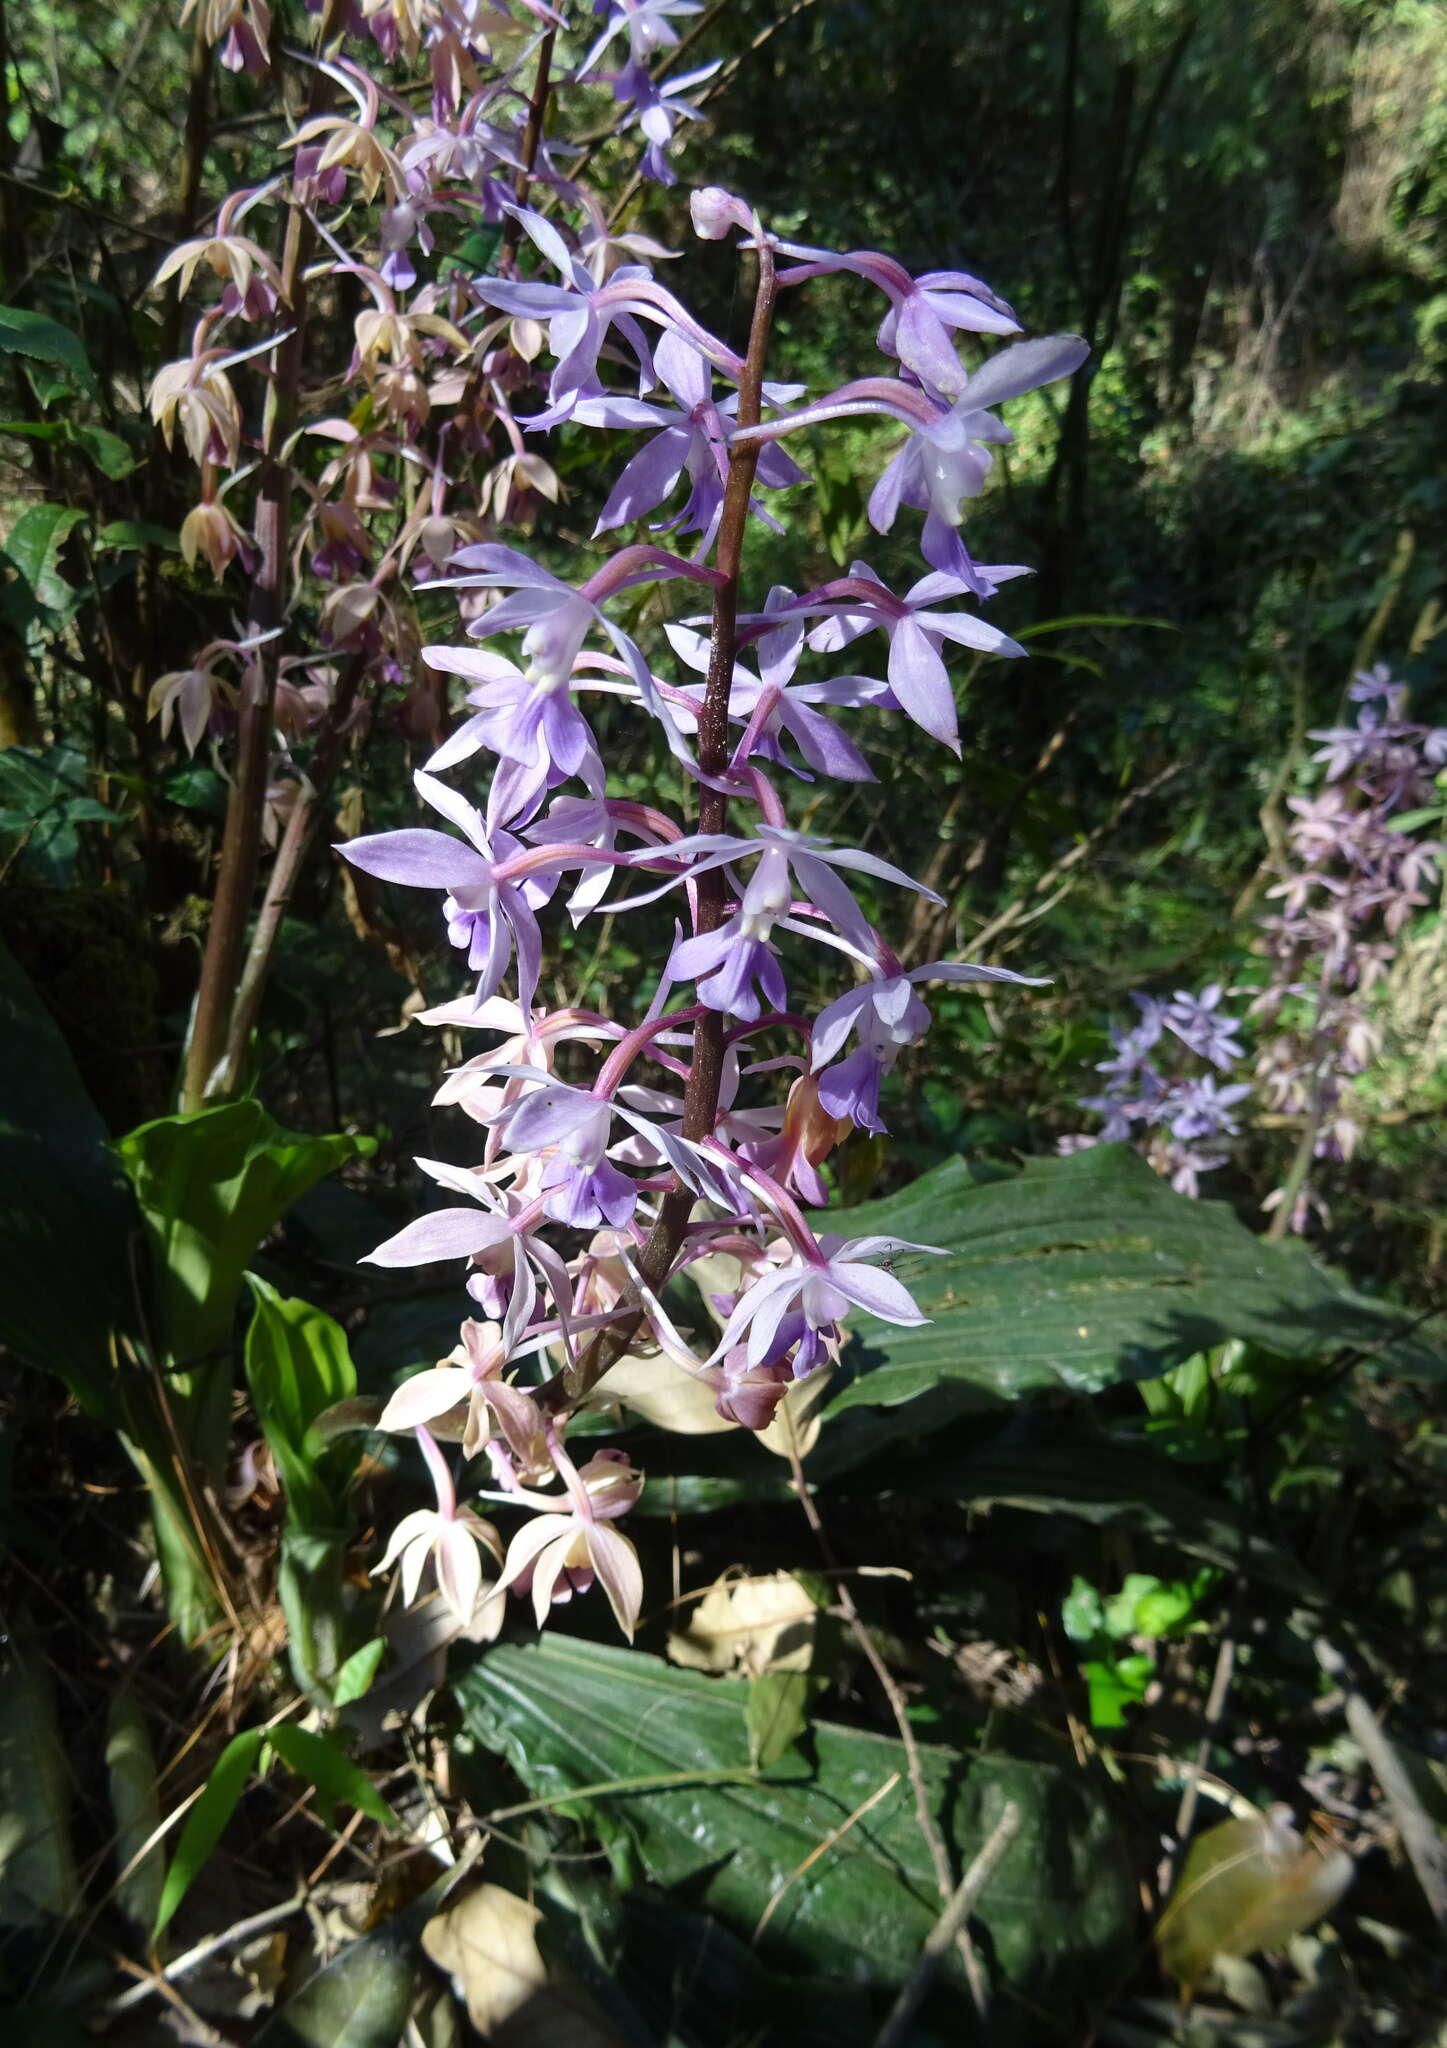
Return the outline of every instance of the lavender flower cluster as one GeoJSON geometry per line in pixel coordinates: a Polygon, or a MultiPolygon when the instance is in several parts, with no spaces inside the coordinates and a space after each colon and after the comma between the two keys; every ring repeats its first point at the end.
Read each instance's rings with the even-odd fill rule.
{"type": "MultiPolygon", "coordinates": [[[[1426,907],[1443,851],[1441,844],[1399,828],[1406,814],[1433,802],[1435,773],[1447,762],[1447,728],[1429,728],[1406,717],[1407,691],[1383,664],[1355,676],[1348,695],[1359,707],[1354,725],[1313,731],[1324,780],[1315,795],[1290,797],[1289,855],[1269,893],[1282,907],[1261,924],[1272,977],[1250,1009],[1268,1032],[1256,1061],[1256,1085],[1267,1108],[1304,1120],[1303,1160],[1343,1161],[1352,1157],[1361,1129],[1352,1085],[1379,1050],[1380,1036],[1370,997],[1396,956],[1398,938],[1412,913],[1426,907]]],[[[1303,1170],[1268,1196],[1267,1208],[1290,1204],[1290,1227],[1299,1232],[1325,1206],[1303,1170]]]]}
{"type": "Polygon", "coordinates": [[[1351,1158],[1362,1128],[1351,1090],[1381,1044],[1371,996],[1396,956],[1399,935],[1413,913],[1426,907],[1443,849],[1439,843],[1415,835],[1408,814],[1432,805],[1435,775],[1447,762],[1447,728],[1429,728],[1406,717],[1407,689],[1380,665],[1354,677],[1348,698],[1360,707],[1354,725],[1312,731],[1324,777],[1315,795],[1290,797],[1289,853],[1267,895],[1282,905],[1259,925],[1269,976],[1246,1010],[1263,1034],[1250,1080],[1219,1082],[1247,1057],[1238,1037],[1244,1023],[1221,1014],[1221,986],[1164,1000],[1136,992],[1140,1020],[1130,1031],[1111,1030],[1113,1057],[1099,1066],[1107,1086],[1079,1104],[1105,1120],[1099,1134],[1066,1136],[1060,1149],[1069,1153],[1103,1141],[1132,1141],[1179,1192],[1197,1195],[1200,1175],[1226,1162],[1225,1141],[1239,1134],[1236,1110],[1253,1093],[1266,1110],[1302,1124],[1299,1164],[1265,1200],[1268,1212],[1287,1207],[1289,1227],[1298,1232],[1326,1208],[1307,1171],[1312,1160],[1341,1161],[1351,1158]],[[1205,1064],[1207,1072],[1192,1071],[1187,1056],[1205,1064]]]}
{"type": "Polygon", "coordinates": [[[1129,1031],[1111,1028],[1112,1057],[1096,1069],[1108,1078],[1101,1093],[1080,1099],[1080,1106],[1105,1120],[1099,1134],[1068,1136],[1060,1141],[1061,1152],[1075,1152],[1101,1142],[1133,1142],[1177,1191],[1193,1197],[1199,1194],[1200,1176],[1226,1163],[1225,1141],[1240,1132],[1235,1110],[1251,1094],[1251,1082],[1223,1081],[1246,1056],[1238,1037],[1240,1022],[1221,1012],[1222,987],[1212,983],[1197,995],[1178,990],[1169,1001],[1133,991],[1140,1019],[1129,1031]]]}
{"type": "Polygon", "coordinates": [[[473,986],[423,1020],[493,1035],[442,1090],[486,1130],[481,1160],[468,1169],[418,1162],[458,1202],[416,1220],[371,1256],[385,1267],[456,1261],[477,1310],[451,1358],[403,1383],[380,1426],[416,1434],[434,1477],[437,1502],[398,1527],[383,1563],[400,1562],[410,1597],[429,1558],[460,1627],[495,1634],[509,1593],[530,1597],[536,1617],[597,1581],[631,1635],[643,1594],[636,1552],[616,1525],[643,1484],[622,1451],[601,1450],[578,1465],[565,1445],[569,1418],[640,1338],[665,1374],[690,1374],[729,1422],[762,1431],[793,1389],[830,1368],[855,1310],[907,1326],[924,1317],[887,1262],[913,1245],[819,1234],[804,1209],[828,1201],[821,1165],[851,1127],[880,1130],[879,1085],[900,1052],[928,1029],[923,982],[1024,982],[1012,971],[960,961],[905,968],[854,893],[852,879],[921,889],[879,857],[790,825],[785,791],[798,779],[872,780],[865,747],[880,717],[906,717],[956,753],[960,747],[946,650],[1021,651],[968,607],[1018,570],[979,566],[958,530],[1007,432],[992,408],[1080,366],[1086,346],[1073,336],[1012,343],[967,372],[953,338],[1017,333],[1011,311],[975,277],[947,271],[916,278],[877,252],[833,254],[779,240],[739,198],[713,188],[693,196],[695,230],[714,241],[737,232],[758,279],[747,354],[712,335],[639,261],[598,285],[564,216],[510,208],[549,278],[485,278],[476,291],[510,319],[534,322],[554,362],[544,405],[523,426],[645,432],[604,506],[598,532],[661,513],[654,528],[698,535],[691,558],[636,540],[574,584],[497,541],[454,547],[439,583],[460,600],[470,644],[423,649],[433,668],[465,678],[473,713],[415,777],[419,796],[451,830],[415,827],[354,840],[339,850],[371,876],[432,892],[473,986]],[[908,431],[869,501],[875,529],[888,533],[906,506],[922,512],[926,574],[897,594],[864,562],[800,595],[780,587],[745,609],[740,572],[748,529],[774,519],[756,494],[804,481],[777,443],[795,431],[859,413],[879,413],[908,431]],[[560,904],[573,923],[667,897],[681,905],[675,938],[631,1020],[539,1007],[543,914],[560,904]],[[894,372],[848,384],[819,402],[765,374],[776,293],[842,271],[865,277],[886,299],[880,345],[894,372]],[[603,695],[650,723],[697,802],[695,827],[655,806],[613,796],[587,702],[603,695]],[[858,980],[811,1021],[789,1009],[790,954],[799,946],[827,948],[858,980]],[[615,618],[618,597],[645,584],[712,606],[705,619],[680,618],[647,650],[615,618]],[[508,1543],[459,1496],[437,1436],[486,1461],[490,1500],[527,1515],[508,1543]],[[662,1303],[664,1286],[690,1272],[718,1329],[713,1342],[690,1340],[662,1303]],[[882,657],[845,676],[801,675],[806,659],[874,641],[882,657]],[[442,779],[482,757],[492,765],[477,803],[442,779]]]}

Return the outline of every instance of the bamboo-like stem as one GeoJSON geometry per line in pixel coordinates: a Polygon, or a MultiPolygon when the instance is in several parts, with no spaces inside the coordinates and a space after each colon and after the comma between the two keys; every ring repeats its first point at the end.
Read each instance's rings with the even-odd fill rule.
{"type": "MultiPolygon", "coordinates": [[[[729,760],[728,713],[736,654],[740,572],[759,443],[735,441],[731,446],[715,563],[722,579],[714,591],[710,654],[704,699],[698,717],[696,757],[705,776],[719,778],[729,760]]],[[[725,1040],[723,1015],[708,1010],[695,1026],[692,1054],[684,1093],[683,1136],[696,1144],[712,1134],[717,1116],[725,1040]]],[[[757,250],[757,275],[748,349],[739,389],[739,427],[756,426],[761,420],[764,372],[777,292],[772,251],[761,236],[757,250]]],[[[643,1280],[652,1288],[662,1287],[682,1242],[694,1197],[675,1177],[638,1261],[643,1280]]],[[[642,1318],[641,1306],[593,1340],[577,1361],[562,1374],[560,1392],[569,1400],[581,1399],[624,1351],[642,1318]]],[[[696,883],[696,933],[711,933],[723,923],[728,890],[721,867],[699,874],[696,883]]],[[[725,829],[728,799],[721,789],[700,783],[697,831],[712,835],[725,829]]]]}
{"type": "MultiPolygon", "coordinates": [[[[226,1070],[225,1055],[260,854],[279,651],[276,635],[287,610],[291,473],[287,450],[295,417],[306,336],[307,268],[316,235],[303,206],[290,206],[283,249],[278,313],[288,329],[276,352],[274,376],[267,395],[255,533],[260,559],[253,583],[246,637],[262,640],[242,677],[233,786],[227,812],[216,889],[181,1090],[181,1109],[194,1112],[220,1091],[226,1070]]],[[[307,119],[326,111],[335,89],[330,74],[319,66],[312,73],[307,119]]],[[[329,0],[318,31],[318,49],[324,52],[333,37],[341,0],[329,0]]]]}
{"type": "MultiPolygon", "coordinates": [[[[549,29],[541,41],[522,148],[522,165],[515,180],[514,197],[519,208],[527,205],[537,154],[544,130],[548,100],[551,88],[551,64],[557,31],[549,29]]],[[[522,231],[522,222],[510,214],[504,224],[501,246],[501,268],[505,274],[514,268],[522,231]]]]}
{"type": "Polygon", "coordinates": [[[291,811],[269,875],[232,1008],[219,1093],[230,1094],[239,1086],[248,1043],[256,1024],[279,933],[302,873],[313,854],[325,816],[325,802],[343,757],[351,716],[364,675],[365,657],[355,654],[342,671],[334,698],[307,769],[307,778],[291,811]]]}

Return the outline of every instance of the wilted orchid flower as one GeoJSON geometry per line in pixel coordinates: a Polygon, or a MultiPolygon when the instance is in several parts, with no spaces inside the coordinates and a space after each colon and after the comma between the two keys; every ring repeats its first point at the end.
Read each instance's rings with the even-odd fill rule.
{"type": "Polygon", "coordinates": [[[234,704],[236,689],[217,672],[216,663],[235,654],[232,643],[217,642],[200,651],[192,668],[164,675],[154,683],[148,696],[147,716],[158,719],[162,738],[168,736],[174,719],[189,754],[193,756],[205,735],[217,703],[234,704]]]}
{"type": "MultiPolygon", "coordinates": [[[[502,1541],[493,1525],[457,1503],[454,1482],[443,1455],[426,1427],[416,1427],[415,1436],[433,1479],[437,1507],[412,1511],[396,1527],[381,1561],[372,1569],[374,1577],[400,1563],[404,1602],[415,1602],[424,1570],[430,1560],[434,1565],[439,1593],[463,1630],[479,1629],[479,1611],[484,1583],[480,1552],[485,1551],[499,1564],[503,1556],[502,1541]]],[[[479,1633],[489,1637],[496,1634],[503,1616],[500,1601],[479,1633]]]]}
{"type": "Polygon", "coordinates": [[[250,569],[255,559],[254,545],[219,497],[208,497],[190,510],[183,521],[179,536],[182,556],[188,567],[194,567],[198,555],[204,555],[215,578],[220,581],[231,560],[238,560],[244,569],[250,569]]]}
{"type": "Polygon", "coordinates": [[[642,1606],[643,1579],[633,1543],[610,1524],[635,1504],[644,1481],[621,1451],[606,1449],[596,1453],[579,1469],[559,1443],[554,1439],[551,1455],[567,1490],[562,1500],[519,1488],[504,1497],[537,1510],[537,1519],[524,1524],[511,1539],[499,1587],[531,1595],[538,1627],[545,1625],[551,1605],[588,1590],[595,1578],[602,1586],[621,1630],[631,1642],[642,1606]]]}

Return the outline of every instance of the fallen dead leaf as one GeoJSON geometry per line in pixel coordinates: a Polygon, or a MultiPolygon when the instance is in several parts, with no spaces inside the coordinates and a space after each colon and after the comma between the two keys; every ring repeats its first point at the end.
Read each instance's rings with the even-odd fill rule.
{"type": "Polygon", "coordinates": [[[808,1672],[811,1663],[817,1615],[816,1604],[800,1581],[790,1573],[780,1572],[769,1576],[718,1582],[697,1605],[686,1628],[669,1635],[667,1648],[670,1659],[687,1668],[716,1673],[738,1671],[752,1678],[770,1671],[808,1672]]]}
{"type": "Polygon", "coordinates": [[[454,1989],[481,2037],[505,2048],[623,2048],[619,2035],[579,1981],[561,1963],[545,1961],[536,1938],[543,1914],[523,1899],[497,1885],[483,1881],[426,1924],[421,1940],[428,1958],[452,1978],[454,1989]]]}

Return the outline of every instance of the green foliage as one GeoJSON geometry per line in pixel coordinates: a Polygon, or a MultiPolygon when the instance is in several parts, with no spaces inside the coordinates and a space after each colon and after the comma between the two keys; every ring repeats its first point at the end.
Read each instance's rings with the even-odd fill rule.
{"type": "Polygon", "coordinates": [[[0,1338],[24,1361],[57,1374],[90,1415],[117,1425],[122,1415],[110,1349],[114,1331],[133,1327],[133,1287],[130,1259],[140,1219],[107,1145],[107,1134],[81,1083],[62,1037],[4,946],[0,942],[0,1026],[7,1052],[0,1064],[0,1338]],[[84,1257],[85,1285],[76,1285],[77,1260],[84,1257]]]}
{"type": "Polygon", "coordinates": [[[355,1439],[321,1437],[312,1429],[325,1412],[356,1394],[356,1375],[344,1332],[333,1319],[304,1301],[288,1299],[253,1273],[247,1276],[256,1303],[245,1344],[245,1369],[252,1400],[286,1494],[287,1508],[278,1582],[294,1675],[311,1696],[327,1699],[345,1655],[346,1616],[343,1579],[347,1538],[346,1488],[356,1463],[355,1439]]]}
{"type": "Polygon", "coordinates": [[[95,377],[83,343],[78,336],[55,321],[39,313],[16,306],[0,306],[0,354],[14,354],[64,370],[78,387],[91,391],[95,389],[95,377]]]}
{"type": "Polygon", "coordinates": [[[123,825],[124,815],[91,794],[91,776],[85,756],[79,749],[59,745],[38,753],[17,746],[0,753],[0,860],[6,870],[56,886],[74,886],[82,847],[81,828],[88,825],[123,825]]]}
{"type": "Polygon", "coordinates": [[[384,1827],[394,1829],[399,1825],[395,1814],[364,1773],[331,1738],[284,1722],[268,1732],[267,1745],[291,1770],[314,1785],[318,1810],[325,1824],[331,1826],[338,1803],[355,1807],[384,1827]]]}
{"type": "MultiPolygon", "coordinates": [[[[74,594],[59,569],[60,552],[67,538],[86,516],[82,510],[53,503],[29,506],[13,524],[0,551],[25,585],[31,613],[42,611],[63,614],[70,608],[74,594]]],[[[13,595],[7,599],[7,608],[13,610],[16,601],[13,595]]]]}
{"type": "Polygon", "coordinates": [[[1141,1702],[1155,1673],[1155,1657],[1149,1649],[1136,1647],[1137,1639],[1166,1637],[1186,1632],[1214,1575],[1207,1570],[1188,1581],[1165,1582],[1150,1573],[1129,1572],[1119,1592],[1107,1598],[1078,1574],[1060,1612],[1066,1634],[1085,1651],[1080,1671],[1088,1686],[1091,1722],[1098,1728],[1109,1729],[1125,1726],[1125,1707],[1141,1702]]]}
{"type": "Polygon", "coordinates": [[[165,1876],[152,1930],[152,1941],[158,1940],[214,1850],[253,1774],[265,1737],[261,1729],[247,1729],[232,1738],[220,1754],[188,1816],[165,1876]]]}
{"type": "Polygon", "coordinates": [[[976,1185],[962,1160],[941,1166],[898,1195],[843,1212],[831,1226],[853,1237],[882,1233],[943,1248],[949,1256],[909,1262],[909,1285],[930,1323],[913,1329],[871,1325],[855,1351],[855,1376],[830,1402],[831,1416],[861,1405],[891,1406],[960,1383],[986,1401],[1011,1400],[1049,1388],[1084,1394],[1129,1378],[1151,1378],[1209,1345],[1240,1337],[1284,1358],[1308,1361],[1342,1345],[1380,1346],[1394,1370],[1440,1376],[1444,1360],[1434,1345],[1406,1334],[1406,1317],[1363,1298],[1316,1262],[1300,1243],[1270,1247],[1244,1229],[1226,1205],[1178,1196],[1129,1148],[1110,1144],[1060,1159],[1028,1159],[1017,1176],[976,1185]]]}
{"type": "MultiPolygon", "coordinates": [[[[807,1762],[796,1748],[760,1777],[750,1764],[747,1685],[676,1670],[639,1653],[547,1636],[533,1646],[498,1645],[455,1688],[470,1735],[506,1755],[526,1786],[601,1832],[624,1882],[640,1876],[708,1910],[769,1958],[859,1987],[887,1990],[907,1977],[939,1910],[932,1869],[914,1814],[902,1746],[897,1741],[822,1722],[812,1728],[807,1762]],[[844,1825],[875,1794],[883,1795],[853,1825],[844,1825]]],[[[1010,1987],[1064,2025],[1118,1968],[1135,1917],[1127,1869],[1110,1814],[1076,1774],[985,1753],[966,1757],[924,1744],[919,1752],[931,1808],[961,1871],[1012,1800],[1023,1821],[980,1906],[997,1992],[993,2040],[1032,2039],[1010,1987]]]]}
{"type": "Polygon", "coordinates": [[[745,1716],[750,1763],[758,1770],[779,1762],[804,1734],[809,1724],[808,1705],[811,1688],[809,1672],[770,1670],[749,1679],[745,1716]]]}
{"type": "Polygon", "coordinates": [[[403,2041],[412,2002],[418,1963],[417,1941],[410,1930],[390,1921],[377,1932],[345,1946],[335,1958],[292,1995],[256,2037],[257,2048],[396,2048],[403,2041]]]}
{"type": "Polygon", "coordinates": [[[328,1315],[304,1301],[286,1298],[261,1277],[247,1275],[255,1306],[246,1337],[245,1368],[249,1392],[287,1495],[289,1516],[294,1525],[334,1532],[344,1519],[343,1495],[357,1455],[345,1441],[321,1446],[310,1435],[312,1426],[330,1406],[356,1393],[357,1381],[344,1330],[328,1315]]]}
{"type": "Polygon", "coordinates": [[[124,1912],[139,1929],[148,1933],[159,1910],[164,1879],[164,1851],[156,1837],[161,1818],[155,1761],[144,1715],[130,1691],[116,1693],[108,1710],[105,1758],[116,1835],[117,1897],[124,1912]]]}
{"type": "Polygon", "coordinates": [[[335,1740],[285,1723],[268,1729],[250,1728],[234,1736],[217,1758],[189,1814],[165,1877],[152,1931],[152,1940],[159,1938],[215,1850],[242,1797],[269,1751],[314,1787],[319,1811],[327,1821],[339,1802],[356,1807],[385,1827],[396,1826],[395,1816],[365,1774],[345,1754],[335,1740]]]}
{"type": "Polygon", "coordinates": [[[243,1276],[260,1243],[306,1190],[338,1165],[370,1150],[370,1140],[344,1135],[321,1137],[285,1130],[254,1098],[195,1113],[161,1118],[140,1127],[120,1141],[116,1150],[134,1189],[146,1229],[155,1284],[155,1303],[164,1354],[174,1367],[185,1367],[219,1352],[229,1335],[243,1276]]]}
{"type": "Polygon", "coordinates": [[[334,1704],[339,1709],[365,1696],[372,1684],[386,1652],[386,1642],[377,1637],[352,1653],[342,1665],[337,1675],[334,1691],[334,1704]]]}

